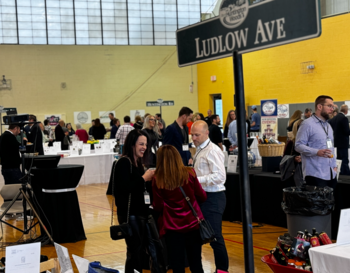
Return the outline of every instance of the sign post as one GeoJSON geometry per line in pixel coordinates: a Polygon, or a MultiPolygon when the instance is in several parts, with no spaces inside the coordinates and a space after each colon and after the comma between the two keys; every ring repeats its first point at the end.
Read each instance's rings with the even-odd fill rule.
{"type": "Polygon", "coordinates": [[[157,101],[160,105],[160,112],[162,118],[162,107],[163,99],[158,99],[157,101]]]}
{"type": "Polygon", "coordinates": [[[241,195],[244,250],[245,273],[254,273],[254,256],[253,251],[251,206],[247,151],[247,144],[245,126],[245,107],[242,59],[241,54],[281,45],[318,37],[321,33],[320,0],[266,0],[249,6],[249,0],[223,0],[220,7],[219,16],[181,29],[176,31],[177,41],[178,65],[181,67],[226,57],[231,57],[233,52],[235,96],[235,104],[238,115],[237,122],[237,132],[239,148],[239,165],[241,195]]]}

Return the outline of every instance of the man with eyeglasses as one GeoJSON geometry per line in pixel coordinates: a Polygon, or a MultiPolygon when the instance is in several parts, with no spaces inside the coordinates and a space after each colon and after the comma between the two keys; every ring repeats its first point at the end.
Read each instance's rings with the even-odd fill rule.
{"type": "Polygon", "coordinates": [[[334,155],[333,129],[327,121],[334,110],[333,99],[329,96],[322,95],[317,98],[315,102],[315,113],[309,118],[302,122],[298,131],[295,144],[295,150],[301,154],[303,164],[302,165],[304,179],[307,185],[311,185],[321,187],[329,186],[330,187],[335,188],[337,181],[336,179],[337,169],[336,159],[334,155]]]}

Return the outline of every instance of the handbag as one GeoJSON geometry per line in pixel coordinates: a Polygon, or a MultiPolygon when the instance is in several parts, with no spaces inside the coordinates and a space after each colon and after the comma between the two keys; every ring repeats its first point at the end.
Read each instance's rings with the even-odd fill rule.
{"type": "Polygon", "coordinates": [[[295,171],[294,155],[285,155],[282,159],[279,166],[281,174],[281,181],[284,181],[294,175],[295,171]]]}
{"type": "Polygon", "coordinates": [[[186,200],[189,206],[192,211],[193,215],[197,218],[199,224],[199,228],[200,234],[202,240],[202,244],[205,244],[210,243],[214,241],[216,241],[215,234],[215,233],[211,226],[209,222],[204,219],[199,219],[198,215],[194,209],[190,201],[190,200],[189,196],[188,198],[182,187],[180,185],[180,189],[186,200]]]}
{"type": "MultiPolygon", "coordinates": [[[[119,225],[113,225],[113,214],[115,198],[114,195],[114,178],[115,168],[117,164],[115,164],[113,169],[112,178],[112,192],[113,196],[112,209],[111,223],[110,230],[110,235],[112,240],[118,240],[128,238],[132,236],[132,230],[129,224],[130,202],[131,204],[131,193],[129,194],[128,205],[127,218],[127,222],[119,225]]],[[[132,165],[130,159],[128,158],[130,162],[130,173],[132,173],[132,165]]]]}
{"type": "Polygon", "coordinates": [[[96,261],[94,262],[89,263],[88,272],[86,273],[119,273],[119,271],[115,269],[112,269],[101,266],[101,263],[96,261]]]}

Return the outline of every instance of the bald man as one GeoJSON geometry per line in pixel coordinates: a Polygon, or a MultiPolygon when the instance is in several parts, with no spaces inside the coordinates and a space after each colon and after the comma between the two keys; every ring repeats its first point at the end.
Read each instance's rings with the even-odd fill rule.
{"type": "Polygon", "coordinates": [[[224,154],[218,146],[210,141],[208,126],[205,121],[199,120],[192,125],[191,131],[192,139],[197,149],[197,151],[194,157],[193,164],[198,179],[207,194],[207,201],[201,204],[201,210],[205,218],[211,225],[215,233],[216,241],[211,243],[210,244],[214,252],[216,270],[228,271],[229,263],[228,256],[224,240],[222,234],[222,216],[224,212],[226,204],[225,186],[224,185],[226,178],[224,163],[224,154]]]}

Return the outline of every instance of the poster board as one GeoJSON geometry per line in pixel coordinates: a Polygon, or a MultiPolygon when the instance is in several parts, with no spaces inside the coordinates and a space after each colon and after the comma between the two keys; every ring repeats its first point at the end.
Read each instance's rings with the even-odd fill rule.
{"type": "Polygon", "coordinates": [[[79,112],[74,112],[74,123],[77,124],[90,124],[91,122],[91,111],[81,111],[79,112]]]}

